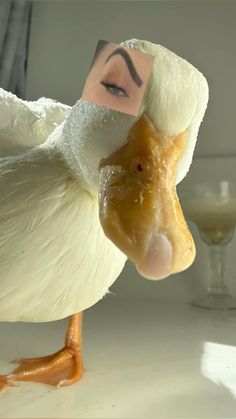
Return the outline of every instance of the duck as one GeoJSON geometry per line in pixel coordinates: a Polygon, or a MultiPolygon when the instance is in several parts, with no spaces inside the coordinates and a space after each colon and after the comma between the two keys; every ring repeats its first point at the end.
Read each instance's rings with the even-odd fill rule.
{"type": "Polygon", "coordinates": [[[0,91],[0,292],[0,321],[13,322],[46,322],[69,318],[64,346],[55,353],[43,357],[19,359],[19,365],[10,374],[0,375],[0,390],[15,384],[19,381],[34,381],[59,387],[70,385],[80,380],[84,374],[82,351],[82,324],[83,312],[103,298],[119,276],[128,258],[133,262],[141,275],[152,280],[159,280],[186,269],[193,263],[196,250],[181,208],[176,191],[176,186],[186,175],[191,164],[200,125],[203,119],[208,101],[208,84],[203,74],[187,61],[164,47],[149,41],[134,38],[120,43],[120,47],[135,49],[154,56],[153,67],[138,115],[131,115],[81,99],[71,106],[44,98],[34,101],[21,100],[9,92],[0,91]]]}

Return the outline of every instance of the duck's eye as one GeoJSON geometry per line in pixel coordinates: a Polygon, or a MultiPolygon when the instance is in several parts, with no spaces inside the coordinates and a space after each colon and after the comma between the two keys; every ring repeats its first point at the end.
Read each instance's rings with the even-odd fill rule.
{"type": "Polygon", "coordinates": [[[126,92],[123,88],[114,84],[106,83],[102,81],[99,83],[101,84],[105,87],[107,91],[113,95],[118,96],[128,97],[127,93],[126,92]]]}

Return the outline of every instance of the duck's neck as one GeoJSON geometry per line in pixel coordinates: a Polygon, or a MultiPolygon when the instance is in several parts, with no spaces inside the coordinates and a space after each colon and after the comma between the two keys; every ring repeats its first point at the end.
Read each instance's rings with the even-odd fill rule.
{"type": "Polygon", "coordinates": [[[85,188],[95,194],[97,194],[99,185],[99,165],[101,160],[107,157],[126,143],[129,131],[136,120],[135,117],[81,100],[79,100],[72,108],[70,113],[66,120],[57,128],[49,138],[46,145],[60,153],[74,174],[85,188]]]}

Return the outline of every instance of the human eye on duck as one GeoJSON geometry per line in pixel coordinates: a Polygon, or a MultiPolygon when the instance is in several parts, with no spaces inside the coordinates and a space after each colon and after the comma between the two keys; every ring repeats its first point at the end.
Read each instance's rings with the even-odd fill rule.
{"type": "Polygon", "coordinates": [[[99,50],[90,70],[81,99],[88,100],[90,104],[79,104],[86,109],[96,109],[98,113],[98,123],[93,119],[95,150],[99,145],[100,153],[92,170],[98,175],[98,166],[100,174],[99,189],[99,207],[100,221],[105,233],[135,264],[139,272],[145,277],[152,279],[160,279],[188,268],[195,258],[195,246],[182,212],[176,192],[176,185],[186,174],[191,162],[199,126],[206,108],[208,92],[207,84],[202,74],[184,60],[162,47],[145,41],[132,40],[123,43],[119,46],[102,40],[99,50]]]}

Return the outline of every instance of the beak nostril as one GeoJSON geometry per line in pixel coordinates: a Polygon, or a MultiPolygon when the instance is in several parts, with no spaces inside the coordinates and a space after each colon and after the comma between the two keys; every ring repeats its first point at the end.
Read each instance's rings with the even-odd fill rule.
{"type": "Polygon", "coordinates": [[[135,179],[145,181],[150,181],[152,177],[153,173],[153,169],[152,165],[149,160],[149,159],[143,156],[136,156],[131,159],[130,164],[130,172],[134,177],[135,179]]]}

